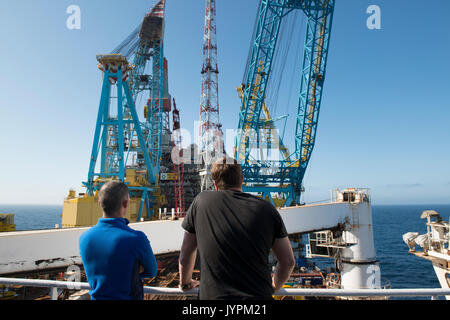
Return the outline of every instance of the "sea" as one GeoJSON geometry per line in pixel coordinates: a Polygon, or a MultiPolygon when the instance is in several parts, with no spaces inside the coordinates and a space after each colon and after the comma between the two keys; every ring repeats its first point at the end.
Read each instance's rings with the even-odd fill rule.
{"type": "MultiPolygon", "coordinates": [[[[402,235],[408,232],[418,232],[422,234],[426,232],[425,220],[419,218],[423,210],[437,210],[445,220],[449,221],[450,211],[450,205],[372,205],[372,215],[375,247],[381,270],[382,285],[388,285],[392,288],[398,289],[403,288],[441,288],[430,262],[416,257],[408,253],[408,248],[402,239],[402,235]]],[[[0,205],[0,213],[15,213],[16,230],[36,230],[53,228],[57,225],[61,226],[61,220],[62,206],[56,205],[0,205]]],[[[320,268],[329,268],[332,264],[332,260],[325,258],[314,258],[313,262],[320,268]]],[[[430,299],[428,298],[397,298],[401,299],[430,299]]]]}

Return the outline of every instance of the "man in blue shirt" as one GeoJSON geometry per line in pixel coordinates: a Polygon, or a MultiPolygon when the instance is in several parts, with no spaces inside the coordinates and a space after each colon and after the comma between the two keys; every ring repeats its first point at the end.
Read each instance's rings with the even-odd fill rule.
{"type": "Polygon", "coordinates": [[[143,299],[143,286],[141,278],[150,278],[155,276],[157,272],[156,260],[147,237],[143,232],[134,230],[127,226],[129,222],[125,217],[129,206],[129,200],[128,187],[121,181],[111,181],[104,184],[99,192],[99,202],[103,211],[103,217],[99,219],[97,224],[82,234],[79,240],[79,248],[87,279],[91,288],[90,295],[93,300],[120,300],[143,299]]]}

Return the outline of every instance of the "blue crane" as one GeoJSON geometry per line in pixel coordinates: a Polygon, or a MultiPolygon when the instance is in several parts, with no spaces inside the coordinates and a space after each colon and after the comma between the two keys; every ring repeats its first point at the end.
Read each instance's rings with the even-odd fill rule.
{"type": "Polygon", "coordinates": [[[235,157],[241,164],[244,176],[244,191],[259,193],[273,203],[272,193],[283,194],[285,206],[300,204],[300,197],[302,190],[302,182],[314,147],[325,76],[332,23],[335,4],[335,0],[261,0],[258,11],[256,24],[243,82],[241,86],[242,94],[242,101],[239,116],[238,132],[235,144],[235,157]],[[279,160],[265,160],[255,159],[252,155],[252,151],[260,146],[260,133],[267,122],[267,115],[263,117],[265,121],[261,121],[261,115],[264,105],[266,91],[271,74],[274,61],[274,55],[279,37],[281,23],[286,16],[294,10],[302,10],[306,17],[306,30],[300,85],[299,100],[296,112],[295,138],[295,149],[290,155],[279,160]]]}
{"type": "Polygon", "coordinates": [[[144,131],[148,145],[152,164],[151,171],[149,178],[151,183],[156,183],[158,179],[158,175],[162,153],[163,115],[164,87],[164,80],[166,76],[164,73],[164,20],[165,0],[159,0],[148,14],[144,18],[142,24],[131,33],[112,53],[119,53],[133,61],[133,69],[131,73],[131,89],[134,100],[138,102],[140,95],[148,97],[149,105],[146,106],[145,113],[144,131]],[[151,74],[147,74],[147,67],[151,60],[151,74]]]}
{"type": "Polygon", "coordinates": [[[87,181],[82,183],[86,186],[88,196],[93,196],[95,191],[99,190],[102,184],[109,179],[117,179],[128,183],[130,191],[130,198],[141,198],[137,220],[139,221],[142,215],[145,204],[148,217],[151,210],[156,211],[162,201],[159,185],[159,171],[162,154],[163,126],[164,57],[163,48],[165,0],[160,0],[145,17],[141,25],[132,32],[110,55],[98,55],[99,67],[104,73],[103,85],[95,132],[87,181]],[[139,121],[136,104],[142,94],[149,102],[145,110],[146,117],[144,122],[139,121]],[[151,74],[148,74],[147,67],[151,60],[151,74]],[[96,172],[97,160],[101,161],[99,168],[96,172]]]}

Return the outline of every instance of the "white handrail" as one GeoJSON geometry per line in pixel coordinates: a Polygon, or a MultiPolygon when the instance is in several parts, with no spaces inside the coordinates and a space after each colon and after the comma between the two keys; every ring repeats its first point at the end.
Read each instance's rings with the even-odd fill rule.
{"type": "MultiPolygon", "coordinates": [[[[367,297],[418,296],[430,296],[434,297],[450,295],[450,289],[434,288],[410,289],[305,289],[291,288],[289,289],[282,289],[275,294],[275,296],[323,296],[332,297],[367,297]]],[[[36,287],[41,287],[58,288],[80,290],[90,290],[89,283],[82,282],[60,281],[52,280],[30,279],[8,278],[0,277],[0,284],[9,285],[18,285],[36,287]]],[[[174,295],[198,295],[198,288],[184,291],[178,288],[152,287],[144,286],[144,293],[149,294],[156,294],[173,296],[174,295]]]]}

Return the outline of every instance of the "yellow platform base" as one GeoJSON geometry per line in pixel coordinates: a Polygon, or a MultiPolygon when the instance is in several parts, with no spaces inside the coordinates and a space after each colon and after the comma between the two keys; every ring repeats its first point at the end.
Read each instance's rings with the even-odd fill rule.
{"type": "MultiPolygon", "coordinates": [[[[99,218],[102,217],[102,210],[98,202],[98,197],[94,196],[86,196],[82,197],[72,198],[64,201],[62,217],[62,227],[65,228],[89,226],[97,224],[99,218]]],[[[130,200],[129,207],[126,218],[131,222],[137,222],[138,212],[139,214],[140,198],[131,198],[130,200]]],[[[142,217],[147,217],[145,205],[142,212],[142,217]]]]}
{"type": "Polygon", "coordinates": [[[15,231],[14,216],[14,214],[0,214],[0,232],[10,232],[15,231]]]}

